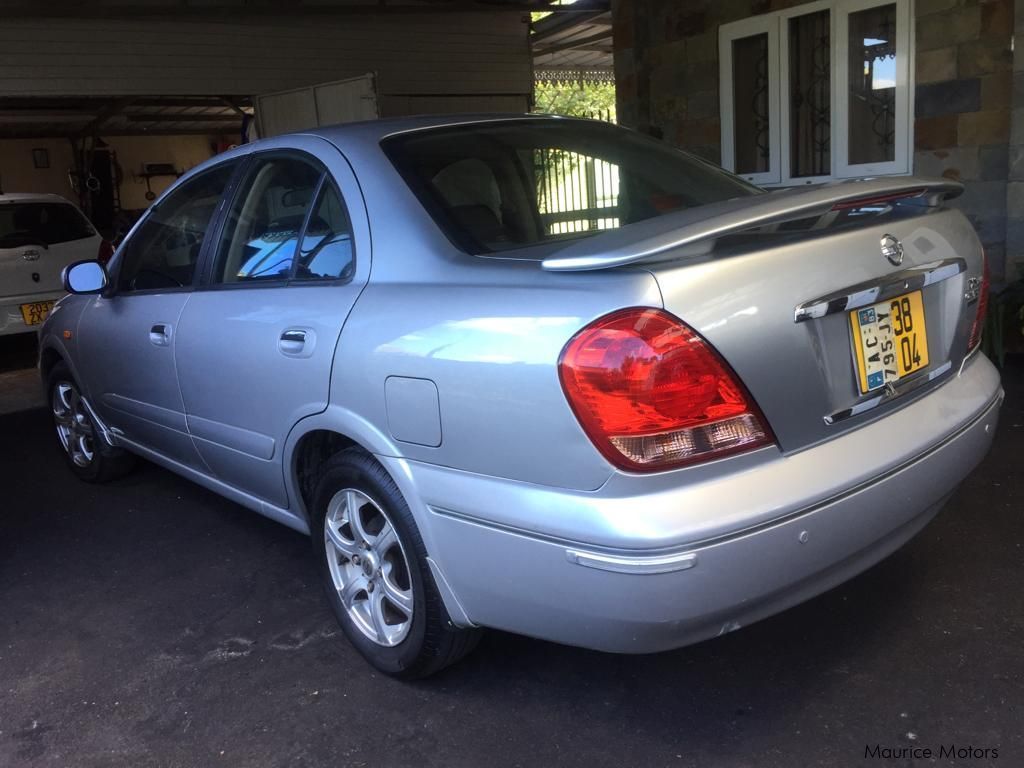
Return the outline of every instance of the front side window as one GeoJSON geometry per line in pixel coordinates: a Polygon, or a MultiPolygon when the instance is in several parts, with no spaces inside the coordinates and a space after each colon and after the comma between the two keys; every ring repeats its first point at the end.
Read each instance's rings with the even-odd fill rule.
{"type": "Polygon", "coordinates": [[[254,163],[234,200],[226,217],[217,253],[213,278],[214,283],[225,284],[288,280],[291,275],[301,233],[323,172],[309,163],[294,157],[282,156],[259,159],[254,163]]]}
{"type": "Polygon", "coordinates": [[[545,119],[499,121],[411,132],[393,136],[382,142],[385,151],[430,214],[453,242],[469,253],[489,253],[593,235],[606,230],[709,203],[759,193],[758,189],[710,164],[635,133],[606,124],[586,121],[545,119]]]}
{"type": "Polygon", "coordinates": [[[118,291],[123,292],[187,287],[192,284],[203,243],[218,205],[236,167],[236,163],[229,162],[201,174],[183,183],[152,209],[139,228],[124,245],[117,281],[118,291]]]}
{"type": "Polygon", "coordinates": [[[911,42],[909,0],[832,0],[827,7],[808,12],[800,6],[781,12],[756,16],[720,27],[720,74],[722,82],[722,165],[759,184],[789,184],[818,182],[836,178],[905,173],[910,171],[911,91],[909,59],[911,42]]]}

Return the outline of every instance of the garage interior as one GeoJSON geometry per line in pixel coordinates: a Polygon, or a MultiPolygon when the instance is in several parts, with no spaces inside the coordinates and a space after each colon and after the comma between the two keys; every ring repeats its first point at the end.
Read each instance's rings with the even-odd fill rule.
{"type": "MultiPolygon", "coordinates": [[[[874,569],[796,608],[716,640],[654,656],[611,656],[491,631],[468,660],[421,684],[399,683],[374,672],[344,640],[321,595],[307,539],[153,465],[109,486],[84,486],[65,470],[39,386],[34,335],[0,337],[0,726],[0,766],[313,765],[455,766],[500,765],[859,766],[869,745],[959,744],[998,749],[1001,760],[948,765],[1024,765],[1024,599],[1020,588],[1024,562],[1024,359],[1010,352],[1001,368],[1007,397],[993,451],[925,531],[874,569]]],[[[717,125],[650,97],[651,83],[664,90],[669,47],[689,44],[647,38],[627,0],[234,0],[79,3],[60,0],[0,0],[0,192],[54,192],[80,205],[103,236],[116,242],[178,175],[232,146],[263,136],[337,121],[430,113],[531,112],[535,82],[618,83],[623,122],[676,144],[676,108],[702,150],[717,141],[717,125]],[[638,99],[623,103],[623,82],[638,99]],[[641,42],[656,52],[640,60],[641,42]]],[[[679,3],[685,21],[657,19],[665,31],[698,29],[712,3],[679,3]]],[[[1003,179],[1000,242],[1011,243],[1022,213],[1003,179]]],[[[721,3],[773,11],[796,2],[721,3]]],[[[969,204],[985,209],[981,177],[969,204]]],[[[699,66],[673,69],[674,78],[693,77],[699,66]]],[[[985,0],[958,0],[948,6],[987,6],[985,0]]]]}

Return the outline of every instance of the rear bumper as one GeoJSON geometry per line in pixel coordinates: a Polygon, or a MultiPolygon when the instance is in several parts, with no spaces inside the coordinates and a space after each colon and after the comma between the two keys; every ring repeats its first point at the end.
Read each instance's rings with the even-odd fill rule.
{"type": "Polygon", "coordinates": [[[41,328],[41,324],[32,326],[26,325],[21,311],[21,304],[51,301],[56,301],[66,294],[62,291],[53,291],[42,293],[0,298],[0,335],[7,335],[21,333],[36,332],[41,328]]]}
{"type": "Polygon", "coordinates": [[[879,421],[796,455],[774,457],[724,477],[631,495],[617,495],[614,482],[592,495],[530,486],[382,457],[394,475],[414,483],[417,515],[451,614],[459,620],[600,650],[641,653],[679,647],[732,630],[796,604],[837,585],[892,553],[922,528],[990,448],[1002,399],[998,376],[986,358],[977,355],[956,376],[926,396],[879,421]],[[585,521],[588,510],[593,519],[573,535],[553,534],[552,520],[585,521]],[[534,529],[509,523],[509,504],[536,517],[534,529]],[[716,495],[716,508],[707,510],[709,484],[716,495]],[[732,530],[715,526],[724,519],[732,530]],[[654,546],[636,547],[638,539],[654,546]]]}

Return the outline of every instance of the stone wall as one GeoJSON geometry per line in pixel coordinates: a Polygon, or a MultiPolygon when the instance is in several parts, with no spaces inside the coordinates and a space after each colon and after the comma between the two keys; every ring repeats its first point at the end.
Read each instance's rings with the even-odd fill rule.
{"type": "Polygon", "coordinates": [[[1009,160],[1009,180],[1007,190],[1007,220],[1006,247],[1007,277],[1015,276],[1024,279],[1024,0],[1015,0],[1015,35],[1022,43],[1014,48],[1011,102],[1011,122],[1008,152],[1009,160]]]}
{"type": "Polygon", "coordinates": [[[915,173],[926,176],[944,176],[964,182],[965,195],[955,202],[973,222],[989,256],[994,279],[1001,282],[1006,272],[1005,246],[1008,226],[1007,187],[1009,168],[1010,111],[1012,95],[1012,46],[1014,18],[1013,0],[920,0],[916,5],[915,173]]]}
{"type": "MultiPolygon", "coordinates": [[[[1024,0],[919,0],[915,1],[915,174],[955,178],[965,183],[965,194],[956,203],[971,218],[988,252],[995,280],[1004,277],[1008,242],[1011,264],[1024,258],[1024,60],[1024,51],[1018,51],[1016,67],[1012,50],[1014,19],[1024,32],[1024,0]]],[[[619,121],[719,162],[720,158],[718,31],[720,25],[751,16],[800,5],[805,0],[692,0],[670,3],[659,0],[613,0],[615,62],[619,121]]]]}

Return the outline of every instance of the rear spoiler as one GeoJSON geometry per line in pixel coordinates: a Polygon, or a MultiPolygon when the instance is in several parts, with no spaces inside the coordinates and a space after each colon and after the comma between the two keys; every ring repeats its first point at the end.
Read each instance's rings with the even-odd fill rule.
{"type": "Polygon", "coordinates": [[[542,260],[542,269],[553,271],[579,271],[603,269],[651,260],[683,247],[701,243],[708,249],[715,238],[751,229],[843,210],[900,201],[932,206],[962,194],[963,186],[958,182],[907,177],[890,177],[842,182],[784,190],[718,202],[646,220],[573,243],[542,260]]]}

